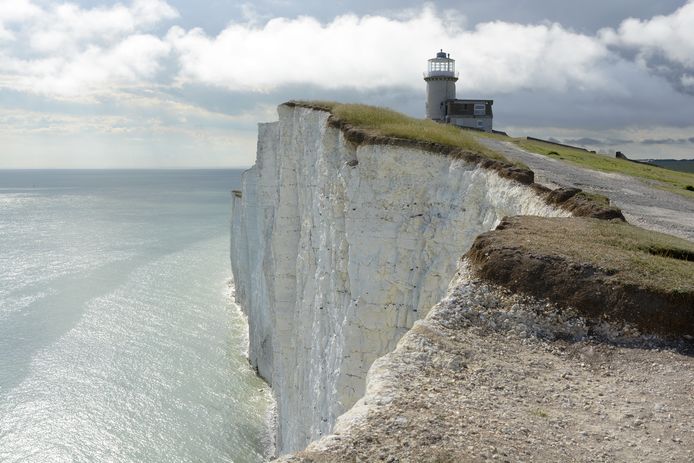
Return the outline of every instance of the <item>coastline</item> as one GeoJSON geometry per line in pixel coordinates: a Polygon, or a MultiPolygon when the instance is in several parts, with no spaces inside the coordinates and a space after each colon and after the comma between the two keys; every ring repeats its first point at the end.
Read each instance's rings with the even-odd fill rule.
{"type": "MultiPolygon", "coordinates": [[[[597,275],[586,290],[587,302],[574,314],[561,297],[544,300],[553,293],[512,286],[519,276],[496,280],[485,275],[485,284],[504,285],[519,297],[537,298],[534,306],[547,304],[546,319],[571,313],[570,320],[581,320],[582,334],[559,334],[551,343],[569,342],[595,350],[593,343],[616,346],[628,354],[610,332],[622,330],[631,347],[645,350],[670,349],[656,334],[668,337],[689,336],[692,315],[670,297],[682,289],[689,298],[694,287],[668,288],[662,279],[638,294],[646,297],[651,290],[676,303],[663,309],[676,320],[673,324],[646,312],[630,320],[631,305],[610,313],[607,296],[616,283],[628,293],[630,285],[648,281],[649,264],[656,262],[677,275],[687,274],[691,243],[636,232],[634,246],[647,256],[635,255],[637,273],[619,272],[629,268],[631,246],[612,248],[616,270],[607,262],[592,263],[590,253],[580,254],[565,265],[561,253],[570,248],[572,227],[533,250],[497,238],[508,227],[507,216],[573,217],[572,219],[545,218],[550,229],[568,219],[579,225],[597,223],[611,241],[630,229],[619,209],[610,205],[609,198],[558,185],[551,188],[533,182],[534,172],[475,155],[410,140],[396,140],[367,132],[334,118],[328,108],[292,103],[279,106],[280,122],[261,124],[256,165],[244,174],[243,188],[232,196],[232,266],[240,284],[239,303],[249,315],[250,362],[272,387],[277,403],[277,453],[299,453],[281,457],[279,461],[339,461],[343,458],[365,458],[378,449],[369,433],[379,436],[380,422],[365,424],[378,407],[391,403],[393,394],[410,397],[402,403],[417,403],[417,397],[402,395],[401,380],[389,383],[388,394],[382,395],[383,379],[408,369],[407,356],[446,356],[446,349],[468,335],[464,329],[431,338],[419,332],[437,310],[447,304],[446,289],[456,270],[457,257],[485,237],[505,255],[521,255],[524,269],[534,280],[551,282],[546,272],[562,274],[564,266],[578,274],[568,275],[559,286],[581,285],[580,275],[597,275]],[[635,322],[647,337],[630,326],[635,322]],[[552,248],[560,255],[545,253],[552,248]]],[[[487,335],[520,341],[519,351],[532,338],[544,343],[552,331],[509,330],[486,326],[487,335]]],[[[419,424],[410,420],[393,427],[416,443],[419,424]]],[[[472,263],[484,262],[496,248],[478,247],[472,263]]],[[[446,313],[455,319],[468,301],[449,306],[446,313]]],[[[422,376],[407,381],[427,381],[425,364],[415,363],[422,376]]],[[[487,268],[509,267],[498,255],[487,268]]],[[[410,450],[400,448],[389,461],[396,461],[410,450]]],[[[496,302],[484,309],[492,313],[503,303],[496,302]]],[[[445,402],[432,401],[444,415],[445,402]]],[[[431,393],[447,393],[442,384],[431,393]]],[[[681,391],[675,402],[687,402],[681,391]]],[[[688,372],[692,365],[685,360],[681,363],[688,372]]],[[[597,379],[585,376],[585,385],[597,379]]],[[[585,243],[578,251],[591,251],[585,243]]]]}
{"type": "Polygon", "coordinates": [[[241,307],[236,301],[236,296],[233,277],[227,280],[227,285],[228,291],[227,296],[244,322],[245,329],[243,343],[245,350],[241,353],[247,362],[249,367],[254,371],[256,377],[261,380],[265,387],[263,388],[268,404],[266,408],[264,420],[265,424],[265,431],[260,439],[262,444],[264,457],[267,462],[277,457],[276,437],[277,429],[277,406],[272,387],[259,373],[257,369],[253,366],[249,356],[249,329],[248,317],[241,307]]]}

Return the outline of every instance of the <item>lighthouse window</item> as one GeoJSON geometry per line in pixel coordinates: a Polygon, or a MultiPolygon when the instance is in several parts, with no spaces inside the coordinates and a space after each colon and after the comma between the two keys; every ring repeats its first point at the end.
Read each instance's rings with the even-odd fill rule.
{"type": "Polygon", "coordinates": [[[454,64],[451,62],[431,62],[429,67],[430,71],[434,71],[453,72],[454,68],[454,64]]]}
{"type": "Polygon", "coordinates": [[[474,107],[474,115],[485,115],[486,113],[486,105],[484,104],[475,104],[474,107]]]}

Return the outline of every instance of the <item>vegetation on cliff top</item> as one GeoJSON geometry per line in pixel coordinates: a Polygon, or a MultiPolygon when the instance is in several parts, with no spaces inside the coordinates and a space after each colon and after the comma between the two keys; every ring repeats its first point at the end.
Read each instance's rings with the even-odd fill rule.
{"type": "Polygon", "coordinates": [[[479,236],[468,253],[482,277],[507,287],[512,290],[525,292],[571,306],[598,318],[615,318],[633,322],[646,330],[666,334],[694,334],[694,243],[668,235],[646,230],[621,222],[579,218],[545,218],[528,216],[504,219],[497,229],[479,236]]]}
{"type": "Polygon", "coordinates": [[[343,123],[358,129],[371,136],[389,137],[452,147],[527,169],[526,165],[509,161],[501,154],[479,142],[478,137],[493,138],[514,143],[525,150],[551,157],[583,167],[609,173],[618,173],[640,178],[650,182],[654,187],[677,193],[688,198],[694,198],[694,174],[670,170],[606,156],[585,151],[523,138],[514,138],[501,135],[461,129],[452,125],[437,123],[430,120],[413,118],[389,109],[360,104],[346,104],[329,101],[291,101],[290,104],[320,109],[330,112],[335,118],[343,123]]]}
{"type": "Polygon", "coordinates": [[[590,263],[597,267],[621,272],[620,279],[639,286],[656,288],[674,292],[694,292],[694,243],[677,237],[643,229],[626,223],[597,220],[565,219],[559,220],[542,219],[533,221],[535,229],[531,230],[520,227],[514,230],[515,235],[513,239],[519,244],[532,250],[556,253],[578,262],[590,263]],[[529,233],[533,233],[533,239],[529,242],[525,240],[529,233]]]}
{"type": "Polygon", "coordinates": [[[687,186],[694,186],[694,174],[675,171],[668,169],[639,163],[584,151],[526,139],[515,139],[514,143],[526,150],[558,159],[583,167],[609,173],[618,173],[641,178],[650,182],[655,187],[678,193],[687,197],[694,198],[694,191],[688,190],[687,186]]]}
{"type": "Polygon", "coordinates": [[[347,104],[325,101],[293,101],[292,104],[320,109],[330,112],[335,118],[344,123],[361,130],[372,136],[391,137],[427,143],[433,143],[458,148],[490,159],[502,161],[511,164],[504,156],[480,143],[471,132],[462,130],[454,126],[435,122],[430,120],[413,118],[389,109],[360,104],[347,104]]]}

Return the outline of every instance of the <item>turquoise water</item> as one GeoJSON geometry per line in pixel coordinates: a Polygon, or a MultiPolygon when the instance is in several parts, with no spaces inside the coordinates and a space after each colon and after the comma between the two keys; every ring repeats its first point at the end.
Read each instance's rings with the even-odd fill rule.
{"type": "Polygon", "coordinates": [[[245,320],[230,300],[229,231],[230,189],[239,187],[240,171],[219,170],[211,171],[0,171],[0,462],[262,462],[269,392],[255,376],[243,355],[247,345],[245,320]]]}

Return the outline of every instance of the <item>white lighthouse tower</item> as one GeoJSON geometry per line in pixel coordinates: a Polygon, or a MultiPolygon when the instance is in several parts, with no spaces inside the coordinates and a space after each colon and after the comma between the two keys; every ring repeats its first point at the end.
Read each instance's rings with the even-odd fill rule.
{"type": "Polygon", "coordinates": [[[428,60],[428,69],[424,79],[427,83],[426,118],[439,121],[443,120],[445,115],[444,102],[456,99],[456,82],[458,79],[455,69],[455,60],[451,59],[449,55],[442,50],[436,54],[436,57],[428,60]]]}

